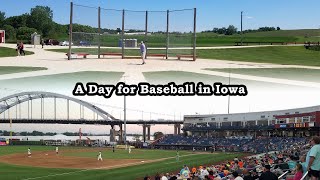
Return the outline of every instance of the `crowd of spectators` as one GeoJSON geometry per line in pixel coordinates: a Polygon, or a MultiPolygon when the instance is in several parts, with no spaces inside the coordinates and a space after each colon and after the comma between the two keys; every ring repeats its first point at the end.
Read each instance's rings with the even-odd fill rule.
{"type": "MultiPolygon", "coordinates": [[[[314,136],[308,141],[297,141],[296,139],[288,138],[282,138],[282,140],[276,139],[269,140],[270,146],[276,146],[281,143],[285,146],[283,150],[278,151],[274,151],[270,153],[265,153],[248,157],[240,158],[235,157],[232,161],[226,161],[222,163],[213,165],[202,165],[198,167],[189,167],[185,164],[178,174],[167,173],[163,174],[158,174],[152,178],[147,176],[143,179],[148,180],[154,179],[157,180],[173,180],[177,179],[186,180],[275,180],[279,179],[292,180],[301,180],[305,174],[311,180],[320,180],[320,137],[314,136]]],[[[188,143],[193,141],[188,139],[188,143]]],[[[259,146],[263,144],[255,144],[259,146]]],[[[253,141],[255,143],[259,142],[253,141]]]]}
{"type": "Polygon", "coordinates": [[[209,137],[193,136],[171,135],[167,135],[167,136],[157,141],[156,145],[160,146],[164,145],[169,146],[175,148],[175,146],[189,146],[191,150],[194,147],[199,150],[201,149],[204,150],[204,149],[208,150],[212,148],[216,151],[223,150],[229,150],[236,151],[257,153],[261,153],[269,151],[279,151],[290,148],[290,146],[298,145],[306,143],[306,138],[296,137],[285,137],[287,138],[279,137],[261,137],[249,139],[250,138],[221,138],[209,137]]]}

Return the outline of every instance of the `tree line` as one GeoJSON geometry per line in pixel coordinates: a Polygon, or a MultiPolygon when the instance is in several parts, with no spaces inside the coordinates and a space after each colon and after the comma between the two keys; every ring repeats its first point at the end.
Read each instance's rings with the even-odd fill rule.
{"type": "MultiPolygon", "coordinates": [[[[211,29],[213,30],[201,31],[206,33],[210,32],[218,34],[228,35],[239,34],[241,33],[235,26],[231,25],[227,26],[229,27],[215,28],[211,29]]],[[[282,29],[279,27],[261,27],[257,29],[248,29],[243,31],[243,33],[257,32],[274,31],[278,31],[282,29]]]]}
{"type": "MultiPolygon", "coordinates": [[[[62,25],[57,23],[53,21],[53,12],[50,7],[46,6],[35,6],[37,7],[31,8],[30,13],[25,13],[21,15],[17,16],[6,17],[5,12],[0,11],[0,29],[6,30],[6,36],[7,42],[13,42],[19,40],[26,41],[30,41],[31,35],[35,32],[40,35],[44,38],[48,38],[57,39],[60,37],[67,37],[69,32],[69,24],[62,25]]],[[[73,24],[73,31],[75,32],[98,33],[98,29],[90,26],[77,24],[73,24]]],[[[121,31],[120,28],[115,29],[101,29],[101,33],[105,32],[115,34],[121,31]]]]}
{"type": "MultiPolygon", "coordinates": [[[[25,132],[12,132],[12,136],[53,136],[59,134],[57,133],[51,132],[43,133],[45,132],[35,131],[29,132],[23,131],[25,132]]],[[[79,136],[79,132],[63,132],[65,133],[61,133],[67,136],[79,136]]],[[[0,135],[5,136],[10,136],[10,131],[5,131],[7,130],[1,131],[0,129],[0,135]]],[[[86,133],[82,133],[82,136],[88,136],[93,134],[86,133]]]]}

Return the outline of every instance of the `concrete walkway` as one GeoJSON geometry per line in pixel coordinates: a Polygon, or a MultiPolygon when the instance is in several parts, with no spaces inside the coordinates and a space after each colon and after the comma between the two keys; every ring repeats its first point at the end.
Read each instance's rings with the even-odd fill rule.
{"type": "MultiPolygon", "coordinates": [[[[217,76],[230,77],[228,73],[202,70],[206,68],[294,68],[301,68],[320,69],[320,67],[301,66],[293,65],[281,65],[261,63],[242,62],[222,60],[212,60],[198,59],[195,62],[191,61],[165,60],[153,59],[148,59],[146,65],[141,65],[141,59],[121,59],[117,57],[113,59],[97,59],[97,56],[89,55],[87,59],[79,59],[67,60],[65,53],[61,53],[48,51],[44,51],[47,49],[67,48],[68,47],[52,46],[45,46],[44,50],[39,46],[35,48],[27,44],[25,50],[34,52],[35,54],[27,56],[0,58],[0,66],[22,66],[47,67],[49,70],[0,75],[0,80],[6,80],[16,78],[39,76],[82,71],[105,71],[124,72],[126,77],[126,82],[131,84],[146,81],[142,72],[168,71],[183,71],[217,76]]],[[[273,83],[277,83],[315,88],[320,88],[320,83],[271,78],[237,74],[229,74],[232,78],[260,81],[273,83]]],[[[246,46],[229,46],[227,47],[200,47],[197,49],[208,49],[237,48],[250,48],[246,46]]],[[[0,44],[3,47],[15,48],[16,44],[0,44]]],[[[265,47],[263,46],[249,46],[252,47],[265,47]]]]}

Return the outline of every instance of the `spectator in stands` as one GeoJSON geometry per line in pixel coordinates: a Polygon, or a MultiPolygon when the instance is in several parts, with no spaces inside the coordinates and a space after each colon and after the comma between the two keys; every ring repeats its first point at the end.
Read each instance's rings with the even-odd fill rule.
{"type": "Polygon", "coordinates": [[[259,178],[259,180],[278,180],[278,178],[275,174],[270,171],[271,167],[270,165],[265,165],[264,167],[264,171],[259,178]]]}
{"type": "Polygon", "coordinates": [[[160,174],[161,180],[168,180],[168,179],[164,174],[160,174]]]}
{"type": "Polygon", "coordinates": [[[311,178],[311,180],[318,180],[320,176],[320,138],[319,136],[314,136],[310,141],[310,145],[311,143],[312,147],[307,154],[306,160],[307,164],[307,169],[311,178]]]}
{"type": "Polygon", "coordinates": [[[287,160],[287,163],[289,167],[289,169],[294,169],[295,168],[297,163],[295,161],[291,160],[295,158],[293,156],[289,156],[287,160]]]}
{"type": "Polygon", "coordinates": [[[209,175],[209,173],[206,168],[205,166],[201,169],[200,170],[200,174],[199,178],[202,180],[203,180],[206,178],[204,177],[209,175]]]}
{"type": "Polygon", "coordinates": [[[211,170],[209,171],[208,180],[214,180],[215,177],[213,171],[211,170]]]}
{"type": "Polygon", "coordinates": [[[144,178],[144,180],[151,180],[150,176],[146,175],[144,178]]]}
{"type": "Polygon", "coordinates": [[[295,175],[293,180],[300,180],[303,176],[303,172],[302,165],[300,164],[296,164],[295,175]]]}
{"type": "Polygon", "coordinates": [[[255,168],[252,173],[252,176],[253,180],[258,180],[259,178],[259,176],[255,168]]]}
{"type": "Polygon", "coordinates": [[[303,173],[306,173],[307,171],[307,164],[305,160],[306,160],[306,155],[302,155],[299,160],[301,162],[298,162],[302,165],[303,173]]]}
{"type": "Polygon", "coordinates": [[[187,165],[184,165],[180,172],[180,175],[183,177],[188,177],[189,179],[188,175],[189,177],[190,171],[187,165]]]}
{"type": "Polygon", "coordinates": [[[243,176],[243,179],[246,180],[253,180],[251,175],[249,171],[246,169],[245,168],[242,172],[243,176]]]}
{"type": "Polygon", "coordinates": [[[177,176],[176,176],[172,173],[171,172],[170,179],[168,180],[177,180],[177,176]]]}
{"type": "Polygon", "coordinates": [[[245,180],[238,174],[239,173],[235,171],[235,172],[232,173],[232,174],[235,179],[233,180],[245,180]]]}

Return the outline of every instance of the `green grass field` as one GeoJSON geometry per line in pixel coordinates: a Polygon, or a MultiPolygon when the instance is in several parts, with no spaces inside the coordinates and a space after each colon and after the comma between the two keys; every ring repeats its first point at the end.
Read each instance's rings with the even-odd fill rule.
{"type": "Polygon", "coordinates": [[[0,75],[7,74],[17,73],[24,72],[36,71],[43,70],[47,70],[47,68],[43,67],[32,67],[16,66],[0,66],[0,75]]]}
{"type": "MultiPolygon", "coordinates": [[[[125,150],[123,149],[117,149],[116,152],[116,157],[115,154],[111,150],[102,152],[102,156],[107,158],[110,159],[156,159],[172,157],[173,156],[175,152],[173,151],[154,151],[137,149],[133,149],[131,154],[127,154],[129,153],[125,150]]],[[[96,157],[97,153],[95,152],[75,152],[71,153],[66,153],[65,155],[71,156],[86,157],[96,157]]],[[[181,156],[186,155],[190,155],[191,153],[192,152],[182,151],[179,153],[181,156]]]]}
{"type": "Polygon", "coordinates": [[[316,66],[320,66],[320,52],[318,51],[307,50],[301,46],[297,47],[279,46],[274,46],[270,47],[245,48],[237,49],[227,49],[205,50],[198,50],[197,55],[201,58],[211,59],[226,60],[237,61],[250,62],[265,63],[269,63],[289,65],[293,65],[316,66]]]}
{"type": "MultiPolygon", "coordinates": [[[[3,57],[12,57],[17,56],[17,53],[15,49],[3,47],[0,47],[0,58],[3,57]]],[[[25,51],[26,55],[30,55],[35,53],[29,51],[25,51]]]]}
{"type": "Polygon", "coordinates": [[[316,69],[293,68],[225,68],[221,69],[215,68],[208,68],[206,70],[230,73],[257,76],[266,77],[277,78],[293,80],[306,81],[315,82],[319,83],[320,81],[319,76],[320,78],[320,70],[316,69]]]}
{"type": "MultiPolygon", "coordinates": [[[[107,170],[99,169],[71,169],[49,168],[44,168],[12,165],[3,163],[0,163],[0,179],[10,180],[23,179],[42,179],[46,180],[55,179],[71,179],[78,180],[101,179],[125,180],[132,179],[142,179],[145,175],[149,175],[153,176],[157,173],[176,172],[180,170],[185,163],[190,167],[202,165],[210,165],[219,162],[233,159],[235,157],[241,157],[245,155],[237,153],[197,154],[193,154],[189,151],[181,151],[179,155],[183,155],[177,163],[175,159],[176,151],[162,150],[148,150],[134,149],[132,151],[137,153],[132,155],[145,159],[158,159],[166,157],[172,157],[172,158],[152,163],[148,163],[121,168],[107,170]]],[[[0,148],[0,157],[7,154],[16,153],[26,153],[26,151],[29,146],[9,146],[0,148]]],[[[117,157],[114,154],[112,158],[127,159],[128,153],[124,154],[124,150],[116,150],[117,157]]],[[[33,151],[51,150],[55,147],[37,146],[30,146],[33,151]]],[[[96,158],[96,154],[89,153],[73,154],[72,156],[82,156],[96,158]]],[[[60,152],[64,149],[72,149],[69,147],[60,147],[60,152]]],[[[108,154],[104,154],[104,159],[109,158],[108,154]]],[[[112,154],[111,149],[108,153],[112,154]]]]}

